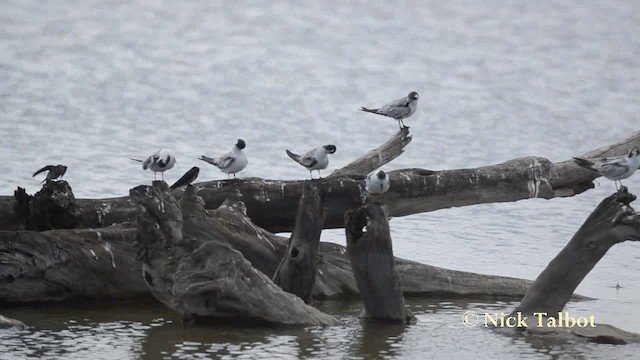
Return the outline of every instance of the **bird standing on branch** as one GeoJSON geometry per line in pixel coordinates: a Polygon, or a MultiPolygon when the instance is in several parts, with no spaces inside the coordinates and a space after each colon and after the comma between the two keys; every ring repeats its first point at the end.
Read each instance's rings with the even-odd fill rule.
{"type": "Polygon", "coordinates": [[[176,162],[176,158],[171,150],[161,149],[144,160],[130,158],[134,161],[141,162],[143,170],[149,169],[154,172],[154,180],[157,180],[157,172],[161,172],[163,182],[164,180],[163,173],[168,170],[174,167],[176,162]]]}
{"type": "Polygon", "coordinates": [[[403,120],[414,114],[416,110],[419,97],[418,92],[412,91],[407,96],[393,101],[377,109],[371,109],[363,107],[359,110],[363,111],[385,116],[396,119],[401,129],[406,127],[403,120]]]}
{"type": "Polygon", "coordinates": [[[325,169],[328,167],[329,161],[328,155],[335,153],[336,149],[335,145],[328,144],[328,145],[321,146],[314,149],[301,156],[290,151],[286,150],[287,155],[292,159],[309,170],[310,172],[311,179],[313,179],[312,170],[317,170],[320,178],[321,178],[320,171],[321,169],[325,169]]]}
{"type": "Polygon", "coordinates": [[[224,173],[228,174],[228,179],[232,173],[235,179],[237,173],[243,170],[248,165],[248,160],[243,150],[246,146],[244,139],[238,139],[231,151],[220,157],[212,158],[202,155],[199,159],[217,167],[224,173]]]}
{"type": "Polygon", "coordinates": [[[616,186],[616,190],[619,190],[622,186],[621,179],[629,178],[640,166],[640,149],[634,148],[629,151],[627,155],[614,157],[604,157],[597,159],[586,159],[575,157],[572,159],[580,166],[598,173],[608,179],[613,180],[616,186]],[[618,183],[620,184],[620,188],[618,188],[618,183]]]}
{"type": "Polygon", "coordinates": [[[62,165],[58,164],[60,165],[49,165],[45,166],[34,173],[32,176],[33,177],[45,171],[49,171],[46,177],[42,182],[49,181],[55,179],[60,178],[66,173],[67,167],[67,166],[62,165]]]}

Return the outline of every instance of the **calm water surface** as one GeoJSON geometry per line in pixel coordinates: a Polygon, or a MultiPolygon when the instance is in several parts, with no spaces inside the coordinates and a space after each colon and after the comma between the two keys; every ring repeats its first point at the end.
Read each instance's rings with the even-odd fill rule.
{"type": "MultiPolygon", "coordinates": [[[[78,197],[121,197],[132,187],[152,179],[127,158],[145,156],[161,147],[172,148],[178,154],[178,165],[165,176],[172,182],[193,165],[201,166],[201,180],[221,178],[220,173],[195,159],[199,154],[214,155],[227,151],[238,137],[246,139],[250,165],[241,175],[283,179],[307,178],[308,173],[285,157],[284,148],[300,151],[331,142],[339,147],[328,169],[338,168],[385,140],[397,130],[394,121],[356,111],[361,106],[376,106],[414,90],[421,94],[418,112],[407,121],[414,137],[405,154],[384,168],[418,167],[440,169],[480,166],[534,154],[559,161],[620,139],[639,129],[640,99],[640,3],[633,1],[605,2],[549,1],[544,3],[517,1],[410,1],[399,4],[331,1],[313,2],[188,1],[177,3],[153,1],[65,1],[5,0],[0,13],[0,140],[4,164],[0,182],[0,194],[9,195],[19,185],[34,193],[40,184],[29,175],[46,163],[64,163],[70,167],[66,177],[78,197]]],[[[0,331],[0,358],[65,358],[92,359],[240,357],[289,358],[296,357],[365,358],[379,355],[396,358],[633,358],[640,350],[640,345],[614,346],[563,342],[539,337],[509,337],[479,328],[463,328],[460,318],[464,311],[510,311],[513,303],[410,299],[409,304],[418,317],[418,324],[405,328],[365,326],[357,319],[360,303],[324,303],[316,305],[344,321],[338,328],[258,329],[183,326],[173,313],[154,303],[142,304],[24,307],[0,310],[33,326],[27,331],[0,331]]],[[[405,258],[455,269],[533,279],[563,246],[598,202],[613,191],[613,184],[602,179],[596,189],[573,198],[472,206],[395,219],[391,221],[395,253],[405,258]]],[[[568,309],[577,315],[595,315],[597,321],[640,333],[640,244],[624,243],[612,248],[577,290],[598,300],[569,304],[568,309]]],[[[344,243],[342,230],[324,231],[322,240],[344,243]]],[[[626,181],[632,192],[640,192],[640,179],[626,181]]]]}

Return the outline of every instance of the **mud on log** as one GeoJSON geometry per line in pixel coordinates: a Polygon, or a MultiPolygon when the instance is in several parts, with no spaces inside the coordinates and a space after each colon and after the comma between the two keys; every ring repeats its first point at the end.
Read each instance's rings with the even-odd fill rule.
{"type": "Polygon", "coordinates": [[[271,279],[256,269],[236,250],[219,238],[189,236],[188,230],[193,223],[198,227],[209,221],[203,207],[204,203],[199,200],[193,187],[189,185],[182,202],[185,213],[184,224],[182,210],[164,182],[154,182],[154,186],[138,186],[130,191],[130,195],[142,208],[138,222],[138,241],[142,255],[144,279],[153,295],[166,306],[178,312],[188,321],[208,321],[217,319],[244,320],[293,325],[329,325],[339,323],[336,319],[306,304],[296,296],[285,292],[273,283],[271,279]]]}
{"type": "Polygon", "coordinates": [[[284,290],[297,296],[307,303],[311,300],[312,289],[315,282],[318,262],[318,250],[324,219],[324,210],[321,205],[321,199],[315,186],[308,184],[304,188],[298,207],[295,227],[291,236],[283,259],[273,277],[273,281],[284,290]]]}
{"type": "Polygon", "coordinates": [[[345,225],[347,244],[347,249],[357,285],[364,303],[365,317],[369,319],[409,323],[416,320],[411,313],[405,306],[399,278],[395,269],[388,218],[388,211],[385,205],[380,203],[370,203],[359,209],[350,211],[345,214],[345,225]],[[365,226],[367,231],[362,231],[365,226]]]}
{"type": "MultiPolygon", "coordinates": [[[[452,207],[495,202],[507,202],[537,197],[546,198],[573,196],[593,187],[592,181],[599,175],[579,167],[571,160],[554,163],[543,157],[525,157],[500,164],[471,169],[437,171],[421,169],[401,169],[389,173],[393,188],[383,196],[392,217],[402,216],[452,207]]],[[[205,201],[207,209],[216,209],[227,199],[242,201],[247,208],[247,213],[255,224],[273,232],[292,231],[295,221],[295,209],[306,181],[284,181],[251,178],[238,181],[221,180],[196,184],[199,194],[205,201]]],[[[364,204],[364,174],[352,175],[353,169],[368,169],[383,164],[393,158],[388,153],[381,157],[366,155],[363,164],[345,166],[345,176],[332,176],[317,182],[326,208],[325,228],[343,228],[343,215],[346,210],[358,208],[364,204]]],[[[96,228],[135,220],[136,208],[128,197],[108,199],[79,199],[78,204],[84,213],[81,226],[96,228]]],[[[625,154],[631,147],[640,147],[640,131],[617,143],[597,149],[580,157],[593,157],[625,154]]],[[[15,202],[12,197],[0,197],[0,229],[14,230],[19,228],[20,222],[13,209],[15,202]]],[[[403,144],[409,143],[404,136],[396,134],[392,146],[385,146],[386,151],[401,151],[403,144]]]]}

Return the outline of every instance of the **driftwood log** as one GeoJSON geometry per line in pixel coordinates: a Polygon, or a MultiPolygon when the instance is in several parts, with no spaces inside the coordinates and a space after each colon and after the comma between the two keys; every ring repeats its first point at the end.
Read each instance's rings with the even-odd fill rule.
{"type": "Polygon", "coordinates": [[[345,227],[348,253],[357,285],[364,303],[364,317],[377,320],[408,323],[413,322],[415,319],[411,313],[405,306],[399,278],[395,269],[388,217],[388,211],[385,205],[381,203],[369,203],[360,209],[348,211],[345,215],[345,227]]]}
{"type": "Polygon", "coordinates": [[[204,321],[224,319],[236,321],[243,320],[292,325],[330,325],[339,323],[336,319],[306,304],[298,297],[284,291],[274,284],[269,277],[257,270],[244,257],[221,238],[213,237],[201,230],[213,226],[204,210],[204,202],[198,197],[194,188],[189,185],[182,202],[182,209],[164,182],[154,182],[153,186],[138,186],[130,191],[130,195],[143,209],[139,215],[137,241],[143,264],[144,280],[154,296],[168,307],[180,313],[185,321],[204,321]],[[198,231],[188,231],[193,225],[198,231]]]}
{"type": "MultiPolygon", "coordinates": [[[[129,299],[151,295],[142,278],[142,262],[136,258],[136,250],[133,245],[137,231],[133,223],[103,228],[55,230],[41,232],[27,231],[0,231],[0,303],[65,301],[79,299],[107,300],[112,299],[129,299]]],[[[229,201],[215,210],[208,210],[209,223],[192,221],[188,233],[195,238],[211,237],[224,240],[234,249],[240,251],[253,266],[269,277],[273,276],[286,251],[288,239],[273,234],[253,224],[248,217],[243,202],[229,201]]],[[[502,297],[521,298],[532,282],[508,277],[486,275],[450,270],[396,258],[396,268],[401,278],[403,291],[408,295],[489,298],[502,297]]],[[[319,247],[317,271],[312,293],[313,299],[326,299],[353,298],[359,296],[345,247],[340,245],[322,242],[319,247]]],[[[187,211],[186,220],[193,211],[187,211]]],[[[185,211],[190,203],[184,205],[185,211]]]]}
{"type": "MultiPolygon", "coordinates": [[[[392,217],[403,216],[446,208],[493,202],[507,202],[531,198],[547,198],[572,196],[581,193],[594,186],[592,181],[599,175],[578,166],[571,160],[554,163],[543,157],[524,157],[499,164],[472,169],[447,170],[437,171],[421,169],[401,169],[389,173],[393,187],[383,196],[392,217]]],[[[292,231],[295,223],[296,207],[306,181],[284,181],[250,178],[239,181],[220,180],[195,184],[208,209],[216,209],[227,199],[241,200],[247,208],[247,214],[255,224],[271,232],[292,231]]],[[[408,129],[403,129],[393,136],[385,147],[381,147],[379,153],[373,152],[354,162],[358,166],[346,165],[346,176],[331,176],[318,182],[326,209],[325,228],[344,228],[343,214],[348,210],[360,207],[364,202],[364,174],[352,175],[354,168],[369,169],[387,162],[409,142],[408,129]]],[[[135,221],[136,208],[129,197],[106,199],[77,199],[83,214],[81,227],[94,228],[135,221]]],[[[625,154],[631,147],[640,147],[640,131],[617,143],[580,155],[585,158],[625,154]]],[[[11,197],[0,197],[0,229],[11,230],[19,229],[22,222],[14,211],[15,199],[11,197]]]]}
{"type": "MultiPolygon", "coordinates": [[[[561,332],[580,336],[596,342],[615,343],[640,342],[640,335],[626,332],[609,325],[596,323],[594,327],[590,325],[582,327],[571,324],[570,315],[563,310],[576,288],[612,246],[625,241],[640,241],[640,217],[629,204],[637,198],[633,195],[628,193],[625,187],[602,201],[589,216],[567,244],[539,275],[511,316],[525,318],[526,330],[534,332],[555,333],[561,332]]],[[[588,324],[587,319],[583,319],[582,324],[588,324]]]]}
{"type": "Polygon", "coordinates": [[[286,291],[296,295],[307,303],[311,300],[311,296],[316,277],[316,273],[318,262],[318,250],[324,219],[324,211],[321,204],[320,196],[315,186],[310,184],[305,186],[298,207],[295,227],[291,235],[287,249],[281,263],[273,276],[274,283],[286,291]]]}

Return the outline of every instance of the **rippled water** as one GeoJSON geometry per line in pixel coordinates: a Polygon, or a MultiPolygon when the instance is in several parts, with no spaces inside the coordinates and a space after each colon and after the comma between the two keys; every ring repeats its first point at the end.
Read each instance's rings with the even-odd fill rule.
{"type": "MultiPolygon", "coordinates": [[[[176,168],[165,175],[172,182],[193,165],[201,166],[200,179],[220,178],[222,174],[195,159],[200,154],[214,155],[227,151],[238,137],[246,139],[250,165],[241,175],[285,179],[305,178],[308,174],[285,157],[284,148],[300,151],[328,142],[338,145],[329,170],[340,167],[395,133],[395,121],[356,111],[360,106],[376,106],[416,89],[421,95],[418,113],[406,121],[414,135],[411,145],[387,169],[414,167],[437,169],[480,166],[532,154],[558,161],[620,139],[638,129],[640,86],[640,4],[634,1],[606,2],[552,1],[543,3],[518,1],[412,1],[397,5],[363,2],[253,2],[63,1],[5,0],[0,15],[0,136],[4,165],[0,183],[1,193],[8,195],[19,185],[34,193],[40,184],[29,175],[46,163],[64,163],[70,167],[66,176],[78,197],[105,197],[125,195],[129,188],[152,179],[127,158],[145,156],[161,147],[173,148],[179,156],[176,168]]],[[[638,353],[639,347],[553,343],[552,339],[509,338],[480,328],[464,329],[459,318],[466,309],[512,309],[513,303],[454,303],[436,299],[410,301],[419,323],[404,330],[369,328],[356,319],[359,303],[317,305],[341,318],[345,325],[326,329],[242,329],[186,327],[161,306],[106,305],[1,309],[3,313],[34,325],[33,330],[0,332],[0,357],[133,358],[234,356],[359,358],[379,353],[392,357],[456,357],[495,358],[621,357],[638,353]]],[[[568,240],[595,205],[614,189],[611,183],[601,179],[599,187],[575,198],[525,201],[458,208],[391,220],[394,249],[398,256],[449,268],[533,279],[568,240]]],[[[595,314],[597,321],[640,333],[640,245],[627,242],[613,247],[577,290],[598,300],[568,305],[575,314],[595,314]]],[[[323,240],[344,243],[342,230],[324,231],[323,240]]],[[[640,181],[636,178],[625,182],[634,193],[640,191],[640,181]]]]}

